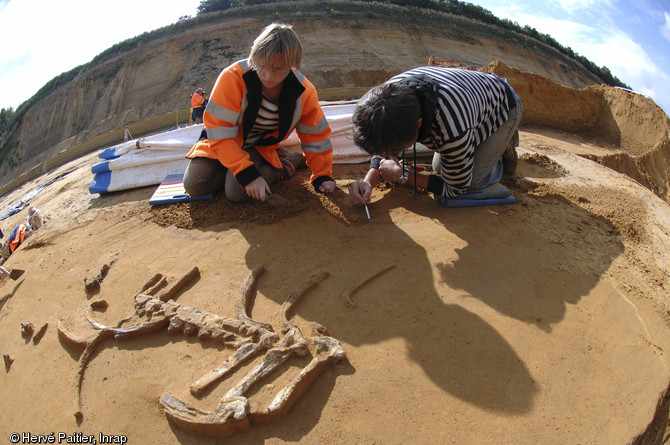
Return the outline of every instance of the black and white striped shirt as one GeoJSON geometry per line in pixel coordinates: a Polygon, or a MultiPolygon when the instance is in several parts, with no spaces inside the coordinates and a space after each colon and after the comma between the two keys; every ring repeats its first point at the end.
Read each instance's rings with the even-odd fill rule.
{"type": "Polygon", "coordinates": [[[475,149],[504,123],[509,118],[509,110],[516,105],[510,102],[510,88],[505,81],[494,74],[468,70],[436,67],[419,67],[400,74],[392,78],[387,82],[399,82],[406,81],[413,76],[424,75],[435,81],[438,85],[437,104],[429,138],[418,141],[441,154],[441,173],[443,184],[442,196],[453,197],[460,195],[469,187],[472,179],[473,162],[475,149]]]}
{"type": "Polygon", "coordinates": [[[251,147],[258,141],[279,128],[279,109],[277,104],[271,101],[263,95],[257,118],[249,132],[243,148],[251,147]]]}

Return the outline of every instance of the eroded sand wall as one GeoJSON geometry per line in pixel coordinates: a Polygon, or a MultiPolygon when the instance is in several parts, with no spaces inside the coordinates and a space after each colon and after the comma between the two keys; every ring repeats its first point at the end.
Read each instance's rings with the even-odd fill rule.
{"type": "Polygon", "coordinates": [[[644,185],[664,200],[670,201],[670,119],[663,110],[650,99],[640,94],[604,85],[595,85],[582,88],[572,88],[561,85],[544,76],[509,67],[499,60],[486,66],[483,70],[495,73],[507,79],[521,98],[524,107],[522,125],[547,127],[590,138],[611,147],[612,153],[595,159],[602,164],[627,175],[644,185]]]}

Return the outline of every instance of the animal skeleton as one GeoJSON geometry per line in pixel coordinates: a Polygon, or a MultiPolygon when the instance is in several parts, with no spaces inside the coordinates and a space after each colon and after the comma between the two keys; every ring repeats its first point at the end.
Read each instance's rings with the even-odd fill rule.
{"type": "Polygon", "coordinates": [[[236,318],[229,318],[177,303],[172,298],[200,273],[195,267],[174,283],[158,293],[169,281],[158,273],[146,281],[135,294],[135,314],[120,320],[115,328],[103,325],[91,319],[90,308],[86,318],[99,332],[92,340],[81,340],[68,333],[60,322],[58,328],[62,339],[71,344],[86,346],[79,360],[78,371],[74,381],[75,415],[80,422],[83,417],[81,406],[81,390],[85,369],[96,349],[108,338],[120,339],[156,331],[166,327],[169,334],[182,332],[186,335],[197,334],[200,340],[211,340],[233,348],[236,352],[217,367],[195,381],[189,388],[193,396],[199,396],[216,383],[232,374],[242,364],[265,351],[263,359],[223,396],[218,407],[210,412],[201,410],[189,403],[167,393],[161,395],[160,402],[167,417],[182,428],[202,434],[224,436],[249,428],[250,421],[259,422],[277,420],[285,415],[292,405],[330,363],[339,363],[346,355],[339,341],[326,335],[325,327],[311,323],[311,334],[306,338],[294,323],[290,322],[289,312],[307,291],[325,279],[329,273],[321,272],[311,277],[284,302],[281,308],[282,338],[267,324],[253,320],[247,313],[253,287],[265,268],[259,266],[251,271],[242,287],[235,305],[236,318]],[[244,394],[295,355],[303,357],[311,354],[312,359],[300,373],[281,390],[267,407],[253,410],[244,394]],[[133,319],[139,319],[140,323],[125,327],[121,326],[133,319]]]}

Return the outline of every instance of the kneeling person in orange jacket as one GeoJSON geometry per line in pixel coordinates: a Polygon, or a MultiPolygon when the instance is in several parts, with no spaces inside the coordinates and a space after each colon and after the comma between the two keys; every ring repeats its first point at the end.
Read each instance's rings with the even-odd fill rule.
{"type": "Polygon", "coordinates": [[[206,137],[196,143],[187,155],[190,160],[184,175],[184,185],[186,192],[193,196],[202,196],[224,187],[227,198],[237,202],[252,198],[264,201],[271,191],[269,186],[295,173],[296,165],[279,145],[295,129],[300,140],[305,161],[312,171],[310,180],[316,190],[327,193],[335,191],[335,183],[332,177],[332,146],[330,140],[331,129],[318,102],[316,90],[309,80],[296,69],[301,65],[302,45],[290,25],[270,24],[254,41],[249,58],[233,63],[221,72],[211,93],[204,115],[206,137]]]}

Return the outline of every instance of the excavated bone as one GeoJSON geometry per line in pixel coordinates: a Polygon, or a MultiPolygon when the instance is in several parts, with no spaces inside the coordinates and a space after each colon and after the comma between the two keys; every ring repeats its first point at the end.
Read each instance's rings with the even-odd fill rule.
{"type": "Polygon", "coordinates": [[[289,358],[296,350],[306,348],[305,342],[301,335],[297,336],[290,332],[276,347],[268,350],[262,361],[253,369],[234,387],[226,393],[222,399],[218,408],[211,412],[202,411],[191,404],[169,394],[163,394],[160,400],[166,416],[175,423],[184,429],[201,434],[224,436],[249,428],[250,409],[248,400],[244,395],[253,385],[268,376],[289,358]]]}
{"type": "MultiPolygon", "coordinates": [[[[305,391],[325,368],[331,362],[339,363],[345,356],[344,350],[336,339],[322,335],[325,329],[322,325],[312,324],[312,336],[305,339],[298,327],[289,320],[288,313],[307,291],[327,277],[328,273],[322,272],[313,276],[301,287],[292,294],[282,306],[281,313],[284,337],[276,347],[269,349],[261,361],[224,395],[216,409],[210,412],[200,410],[191,404],[169,394],[162,394],[161,403],[168,418],[183,429],[211,436],[226,436],[249,428],[250,421],[261,422],[276,420],[284,416],[294,403],[305,391]],[[308,365],[277,394],[272,402],[266,407],[252,411],[248,399],[244,396],[249,390],[278,369],[295,354],[301,356],[311,353],[312,359],[308,365]]],[[[226,375],[230,370],[226,368],[220,371],[226,375]]]]}
{"type": "Polygon", "coordinates": [[[163,291],[156,297],[162,301],[167,301],[179,292],[189,283],[194,279],[199,276],[199,270],[197,267],[193,267],[192,269],[183,276],[175,283],[168,289],[163,291]]]}
{"type": "Polygon", "coordinates": [[[78,337],[73,334],[66,329],[62,321],[63,320],[59,320],[57,327],[59,337],[63,343],[74,349],[85,349],[87,345],[91,342],[91,339],[78,337]]]}
{"type": "Polygon", "coordinates": [[[190,390],[194,396],[200,396],[212,385],[219,381],[239,367],[243,363],[256,355],[263,350],[268,348],[278,340],[278,336],[273,335],[271,326],[267,324],[258,322],[250,318],[248,314],[248,309],[252,292],[260,275],[264,272],[264,267],[260,265],[251,270],[240,290],[240,297],[235,303],[235,311],[238,319],[257,326],[267,331],[263,339],[258,343],[254,343],[245,345],[241,345],[233,356],[229,358],[216,368],[206,374],[191,385],[190,390]]]}
{"type": "Polygon", "coordinates": [[[278,420],[285,415],[299,397],[311,386],[313,382],[323,371],[326,367],[332,363],[339,363],[345,358],[346,354],[339,341],[331,337],[312,337],[308,339],[310,342],[310,350],[314,351],[312,361],[300,372],[301,373],[284,387],[266,409],[251,414],[251,420],[255,422],[265,422],[278,420]]]}
{"type": "MultiPolygon", "coordinates": [[[[266,329],[264,325],[246,317],[249,321],[224,317],[189,306],[178,304],[173,300],[163,301],[152,296],[160,287],[161,282],[167,281],[165,277],[156,274],[142,285],[135,296],[135,314],[121,320],[116,327],[107,326],[92,319],[90,304],[86,317],[90,324],[101,333],[91,340],[83,340],[77,339],[66,331],[59,321],[59,331],[70,343],[87,345],[80,358],[78,371],[75,381],[75,415],[79,420],[83,417],[80,404],[80,395],[85,369],[96,348],[106,339],[112,336],[117,339],[150,333],[167,327],[168,333],[198,333],[200,340],[209,339],[238,349],[250,343],[257,346],[245,356],[237,356],[240,361],[272,346],[278,339],[278,335],[266,329]],[[141,322],[125,327],[120,327],[121,323],[135,319],[141,322]]],[[[173,296],[199,274],[198,269],[194,268],[159,295],[173,296]]],[[[248,297],[249,293],[244,294],[248,297]]]]}
{"type": "Polygon", "coordinates": [[[80,422],[83,418],[83,414],[81,408],[81,388],[85,370],[90,359],[99,345],[113,334],[107,331],[100,331],[86,347],[79,360],[78,369],[73,383],[74,393],[75,418],[80,422]]]}
{"type": "Polygon", "coordinates": [[[377,272],[368,278],[361,282],[355,284],[348,289],[344,292],[341,298],[342,303],[347,307],[352,308],[356,306],[352,299],[354,294],[362,287],[366,284],[379,276],[395,267],[395,265],[391,265],[377,272]]]}
{"type": "Polygon", "coordinates": [[[34,332],[34,328],[33,324],[29,321],[25,321],[21,323],[21,335],[29,340],[32,336],[34,332]]]}
{"type": "Polygon", "coordinates": [[[265,268],[259,266],[251,271],[241,288],[240,297],[235,304],[236,320],[177,303],[171,298],[199,274],[196,267],[155,297],[157,291],[166,285],[167,279],[158,274],[146,281],[135,294],[135,313],[121,320],[116,327],[106,326],[92,319],[90,305],[86,316],[90,324],[100,332],[91,340],[80,340],[70,334],[59,324],[59,334],[76,344],[87,344],[79,360],[78,371],[74,381],[75,415],[79,421],[83,418],[81,407],[81,391],[85,369],[99,346],[110,337],[118,339],[141,334],[167,327],[168,333],[197,334],[200,340],[208,339],[235,348],[235,353],[216,368],[206,374],[191,385],[190,390],[194,396],[200,396],[213,384],[231,375],[246,361],[266,350],[259,362],[226,393],[215,410],[206,412],[169,394],[163,394],[160,400],[167,418],[182,428],[202,434],[225,436],[249,428],[250,420],[259,422],[280,419],[330,362],[339,363],[346,355],[338,340],[325,335],[326,329],[317,323],[311,323],[311,337],[305,338],[295,324],[291,322],[289,313],[305,293],[328,276],[326,272],[317,273],[293,293],[281,307],[282,335],[281,341],[270,325],[253,320],[248,312],[250,299],[257,280],[265,268]],[[304,356],[310,354],[312,358],[308,365],[279,392],[268,406],[252,411],[245,395],[255,385],[260,383],[294,356],[304,356]],[[132,321],[132,325],[121,327],[121,324],[132,321]]]}
{"type": "Polygon", "coordinates": [[[202,377],[197,380],[190,387],[190,392],[195,396],[201,396],[209,387],[234,371],[243,363],[260,352],[260,345],[257,343],[247,343],[238,348],[234,355],[225,360],[221,365],[210,371],[202,377]]]}
{"type": "Polygon", "coordinates": [[[235,312],[238,318],[252,324],[256,324],[260,326],[264,329],[272,331],[272,327],[269,324],[256,321],[250,318],[248,311],[251,300],[251,294],[259,277],[264,271],[264,266],[260,265],[251,270],[240,290],[240,297],[235,303],[235,312]]]}
{"type": "Polygon", "coordinates": [[[145,293],[151,288],[157,284],[163,278],[162,274],[158,273],[147,279],[140,287],[137,291],[136,290],[135,296],[141,293],[145,293]]]}
{"type": "Polygon", "coordinates": [[[302,287],[298,289],[292,294],[289,297],[282,305],[281,312],[282,332],[285,333],[292,327],[296,327],[289,320],[288,312],[297,304],[304,294],[314,286],[318,284],[329,276],[329,272],[322,271],[311,277],[302,287]]]}
{"type": "Polygon", "coordinates": [[[84,278],[85,290],[87,293],[91,293],[96,290],[99,289],[102,282],[106,276],[110,268],[110,264],[104,264],[101,269],[100,273],[96,276],[92,278],[86,277],[84,278]]]}
{"type": "Polygon", "coordinates": [[[14,360],[8,353],[4,353],[3,356],[6,372],[8,372],[14,360]]]}

